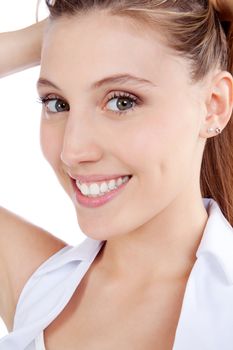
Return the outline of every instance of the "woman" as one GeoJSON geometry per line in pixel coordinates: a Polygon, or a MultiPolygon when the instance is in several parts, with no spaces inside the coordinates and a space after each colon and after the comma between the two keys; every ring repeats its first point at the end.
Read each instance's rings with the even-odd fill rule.
{"type": "MultiPolygon", "coordinates": [[[[231,54],[227,46],[226,35],[230,43],[231,28],[220,21],[211,4],[204,1],[98,1],[72,1],[58,0],[49,2],[50,18],[47,24],[42,47],[40,76],[38,82],[38,92],[43,105],[41,119],[41,144],[44,155],[54,170],[61,184],[74,203],[80,227],[88,237],[80,246],[73,247],[1,208],[1,286],[1,314],[11,333],[0,341],[0,349],[8,350],[19,349],[83,349],[132,349],[136,350],[165,349],[181,350],[192,349],[231,350],[233,345],[232,326],[233,244],[233,207],[232,186],[233,172],[232,137],[233,79],[231,73],[231,54]],[[20,277],[16,270],[16,252],[21,257],[20,277]]],[[[17,66],[13,64],[4,69],[2,74],[37,63],[38,59],[34,53],[21,56],[17,66]]],[[[30,47],[38,48],[38,39],[32,39],[30,47]]]]}

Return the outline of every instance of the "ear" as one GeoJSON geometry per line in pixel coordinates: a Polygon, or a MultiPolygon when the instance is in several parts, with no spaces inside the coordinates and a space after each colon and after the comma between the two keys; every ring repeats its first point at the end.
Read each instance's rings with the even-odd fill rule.
{"type": "Polygon", "coordinates": [[[220,129],[221,131],[225,128],[231,117],[232,112],[233,108],[233,77],[229,72],[225,71],[221,71],[214,75],[208,85],[207,91],[206,102],[205,100],[206,114],[203,121],[200,132],[200,137],[207,138],[215,136],[219,133],[215,129],[220,129]]]}

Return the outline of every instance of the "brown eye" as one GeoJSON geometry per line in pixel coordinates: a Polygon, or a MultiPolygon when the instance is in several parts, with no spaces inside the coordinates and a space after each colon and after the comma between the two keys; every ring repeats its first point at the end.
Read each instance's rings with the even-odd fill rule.
{"type": "Polygon", "coordinates": [[[113,111],[115,113],[120,113],[118,114],[129,112],[129,111],[134,109],[134,108],[138,103],[138,98],[137,98],[134,96],[127,93],[115,93],[108,99],[107,106],[107,110],[113,111]]]}
{"type": "Polygon", "coordinates": [[[56,113],[63,112],[71,110],[70,109],[69,105],[64,100],[57,98],[42,98],[41,100],[42,104],[44,104],[48,113],[56,113]]]}
{"type": "Polygon", "coordinates": [[[108,104],[110,106],[110,110],[112,108],[118,108],[114,110],[116,111],[121,110],[119,111],[124,111],[133,107],[135,102],[133,101],[132,100],[132,99],[124,97],[116,98],[114,98],[109,101],[108,104]]]}

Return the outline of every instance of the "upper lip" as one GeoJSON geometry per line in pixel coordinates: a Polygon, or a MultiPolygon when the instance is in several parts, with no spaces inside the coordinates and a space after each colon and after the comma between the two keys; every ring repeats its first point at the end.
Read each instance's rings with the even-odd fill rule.
{"type": "Polygon", "coordinates": [[[69,173],[70,177],[83,183],[87,183],[101,181],[115,179],[120,177],[129,176],[131,176],[127,174],[128,175],[120,174],[104,175],[85,175],[87,176],[81,175],[76,175],[69,173]]]}

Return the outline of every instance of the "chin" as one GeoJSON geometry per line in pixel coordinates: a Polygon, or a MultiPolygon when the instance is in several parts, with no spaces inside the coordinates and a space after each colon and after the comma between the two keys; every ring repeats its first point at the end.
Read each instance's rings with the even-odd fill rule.
{"type": "Polygon", "coordinates": [[[80,229],[83,233],[86,236],[95,240],[99,240],[103,241],[104,240],[108,240],[117,236],[119,236],[120,235],[114,232],[113,231],[112,233],[110,227],[108,230],[107,225],[92,225],[84,224],[84,222],[80,222],[83,220],[78,220],[78,222],[80,229]]]}
{"type": "Polygon", "coordinates": [[[80,225],[79,225],[81,230],[86,236],[95,240],[107,240],[111,238],[112,237],[111,234],[108,233],[110,232],[105,229],[103,233],[103,230],[97,230],[96,227],[83,227],[80,225]]]}

